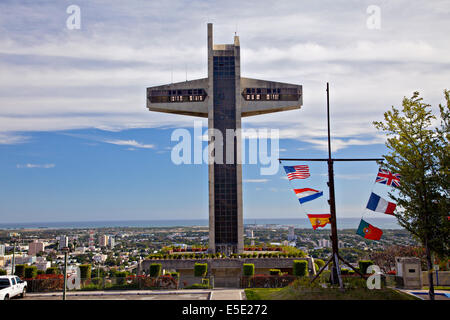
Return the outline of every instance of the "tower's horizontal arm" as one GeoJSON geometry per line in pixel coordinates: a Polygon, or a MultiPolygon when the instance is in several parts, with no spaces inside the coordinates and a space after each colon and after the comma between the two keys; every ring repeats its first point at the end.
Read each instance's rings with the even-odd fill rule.
{"type": "Polygon", "coordinates": [[[269,113],[291,110],[300,108],[302,104],[302,86],[292,84],[255,79],[245,78],[241,77],[241,113],[242,117],[251,116],[269,113]]]}
{"type": "Polygon", "coordinates": [[[164,85],[147,88],[147,108],[151,111],[170,113],[193,116],[204,117],[208,117],[208,108],[207,104],[208,96],[208,78],[200,79],[164,85]]]}

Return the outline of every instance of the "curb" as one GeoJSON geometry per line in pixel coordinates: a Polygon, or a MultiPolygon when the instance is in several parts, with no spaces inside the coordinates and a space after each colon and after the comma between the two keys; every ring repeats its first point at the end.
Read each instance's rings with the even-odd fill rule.
{"type": "MultiPolygon", "coordinates": [[[[183,291],[179,292],[96,292],[70,293],[66,293],[66,296],[104,296],[127,295],[173,295],[194,294],[210,294],[212,297],[212,292],[206,291],[208,292],[202,292],[196,291],[192,292],[188,291],[183,291]]],[[[35,297],[47,297],[62,296],[62,293],[51,293],[47,294],[37,293],[36,294],[32,293],[28,293],[26,296],[30,298],[35,297]]]]}

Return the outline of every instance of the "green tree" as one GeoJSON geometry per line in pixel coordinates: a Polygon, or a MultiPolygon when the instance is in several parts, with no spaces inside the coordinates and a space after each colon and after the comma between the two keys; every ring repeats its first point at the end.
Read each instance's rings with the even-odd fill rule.
{"type": "Polygon", "coordinates": [[[450,227],[447,217],[449,210],[449,190],[448,186],[449,156],[449,150],[448,141],[449,137],[448,120],[450,104],[449,91],[444,90],[447,106],[440,105],[441,124],[436,127],[432,126],[436,119],[429,104],[424,103],[418,92],[414,92],[411,98],[404,98],[402,104],[402,111],[394,107],[389,111],[384,113],[384,122],[373,122],[376,128],[385,132],[387,137],[386,145],[390,152],[385,156],[386,162],[382,166],[390,171],[401,174],[401,181],[397,191],[389,194],[399,207],[395,214],[399,224],[407,230],[422,243],[426,251],[429,280],[429,298],[434,300],[434,290],[432,274],[432,263],[431,259],[432,251],[442,256],[448,255],[450,227]]]}

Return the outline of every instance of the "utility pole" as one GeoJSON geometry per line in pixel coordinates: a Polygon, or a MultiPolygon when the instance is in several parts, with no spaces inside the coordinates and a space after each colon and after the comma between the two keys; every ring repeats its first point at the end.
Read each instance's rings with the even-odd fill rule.
{"type": "Polygon", "coordinates": [[[66,296],[67,282],[67,268],[68,264],[67,262],[69,249],[68,247],[64,247],[62,250],[64,253],[64,279],[63,296],[63,300],[66,300],[66,296]]]}
{"type": "Polygon", "coordinates": [[[343,284],[339,266],[339,259],[345,263],[363,278],[363,275],[339,255],[337,224],[335,198],[334,175],[334,162],[339,161],[383,161],[383,158],[345,159],[338,159],[332,158],[331,145],[329,98],[329,83],[327,83],[326,93],[327,91],[327,114],[328,148],[328,158],[323,158],[319,159],[315,158],[312,159],[308,158],[280,158],[279,161],[318,161],[327,162],[328,166],[328,180],[327,184],[329,188],[329,194],[330,198],[328,201],[330,208],[331,239],[332,247],[332,255],[328,261],[311,281],[314,281],[332,261],[333,265],[331,275],[331,280],[332,284],[339,284],[340,288],[343,289],[343,284]]]}
{"type": "Polygon", "coordinates": [[[16,246],[18,241],[17,238],[20,237],[20,234],[16,233],[10,233],[11,239],[13,243],[13,255],[11,263],[12,267],[11,271],[11,275],[14,275],[15,269],[15,254],[16,246]]]}
{"type": "Polygon", "coordinates": [[[14,238],[13,243],[13,251],[12,264],[11,275],[14,275],[15,267],[15,253],[16,245],[16,241],[14,238]]]}

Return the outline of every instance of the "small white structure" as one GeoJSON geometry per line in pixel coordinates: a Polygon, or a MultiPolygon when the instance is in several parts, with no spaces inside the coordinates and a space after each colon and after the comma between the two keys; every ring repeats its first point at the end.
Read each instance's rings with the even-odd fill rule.
{"type": "Polygon", "coordinates": [[[402,279],[402,286],[407,289],[422,289],[421,266],[420,259],[412,257],[395,257],[396,265],[396,276],[402,279]]]}

